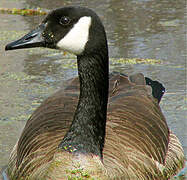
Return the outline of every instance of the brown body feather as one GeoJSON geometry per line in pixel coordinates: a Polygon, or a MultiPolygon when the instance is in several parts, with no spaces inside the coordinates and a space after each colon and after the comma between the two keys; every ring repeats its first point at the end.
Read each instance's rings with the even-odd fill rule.
{"type": "Polygon", "coordinates": [[[103,163],[98,156],[92,155],[85,155],[81,154],[77,155],[59,150],[58,146],[72,123],[74,113],[78,102],[79,92],[79,82],[78,78],[73,79],[69,85],[65,90],[61,90],[56,93],[43,102],[40,107],[36,110],[27,122],[22,134],[11,155],[7,171],[11,179],[27,179],[40,180],[44,179],[53,180],[59,180],[80,176],[84,178],[107,179],[123,179],[127,180],[140,179],[150,180],[157,179],[167,179],[179,170],[182,166],[184,157],[181,145],[176,136],[169,131],[167,124],[156,99],[152,97],[151,88],[145,85],[145,81],[142,73],[128,78],[122,75],[112,75],[110,79],[109,100],[108,107],[106,131],[105,143],[103,153],[103,163]],[[87,173],[86,176],[83,171],[87,173]]]}

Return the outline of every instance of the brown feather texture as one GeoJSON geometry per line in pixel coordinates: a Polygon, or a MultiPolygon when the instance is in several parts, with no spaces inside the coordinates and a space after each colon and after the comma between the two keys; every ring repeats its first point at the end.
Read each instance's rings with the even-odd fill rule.
{"type": "MultiPolygon", "coordinates": [[[[10,180],[63,180],[67,179],[78,180],[84,179],[97,180],[167,180],[176,174],[184,166],[184,155],[182,147],[178,139],[169,129],[165,118],[160,108],[159,102],[163,94],[156,94],[160,91],[155,86],[151,85],[152,80],[145,78],[143,74],[139,73],[128,76],[118,73],[114,73],[108,74],[108,50],[106,37],[104,29],[98,17],[93,11],[86,8],[74,7],[63,8],[58,9],[49,14],[39,27],[32,31],[21,39],[6,46],[6,50],[41,46],[55,48],[56,39],[58,39],[59,34],[55,34],[59,27],[61,28],[61,33],[65,32],[62,39],[74,26],[81,18],[88,20],[89,15],[92,19],[89,31],[89,39],[84,48],[84,51],[77,55],[79,77],[69,80],[69,85],[64,89],[62,89],[44,101],[35,111],[28,120],[19,139],[11,153],[6,173],[10,180]],[[63,22],[60,18],[61,25],[55,24],[59,16],[63,18],[66,14],[67,18],[63,22]],[[55,33],[48,39],[46,39],[49,33],[55,33]],[[150,85],[145,85],[147,80],[150,85]],[[51,27],[49,23],[53,23],[51,27]]],[[[160,83],[154,82],[154,85],[157,84],[162,87],[160,83]]]]}
{"type": "Polygon", "coordinates": [[[60,142],[72,123],[72,118],[78,101],[79,87],[78,78],[73,79],[69,86],[63,91],[61,90],[43,102],[40,107],[36,110],[28,121],[22,133],[20,138],[13,151],[10,158],[8,172],[12,179],[35,179],[40,180],[45,179],[58,180],[65,179],[74,175],[75,177],[82,172],[87,172],[88,176],[97,179],[151,179],[166,179],[175,174],[183,165],[183,150],[180,143],[175,135],[169,130],[164,117],[157,102],[152,96],[150,87],[145,85],[143,74],[138,74],[139,79],[136,84],[131,82],[128,77],[121,75],[115,75],[110,78],[110,94],[108,106],[105,144],[103,152],[103,163],[98,156],[89,155],[85,156],[81,155],[75,156],[69,153],[59,151],[57,148],[60,142]]]}

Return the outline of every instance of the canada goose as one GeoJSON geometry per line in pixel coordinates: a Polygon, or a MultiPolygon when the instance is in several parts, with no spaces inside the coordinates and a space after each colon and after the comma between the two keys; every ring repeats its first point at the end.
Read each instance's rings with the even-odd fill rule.
{"type": "Polygon", "coordinates": [[[20,39],[7,45],[5,50],[39,47],[45,47],[65,50],[77,55],[78,72],[79,77],[72,80],[69,85],[64,91],[60,90],[43,102],[37,110],[32,115],[27,122],[20,137],[11,154],[6,172],[7,176],[10,180],[40,180],[85,179],[99,179],[106,180],[110,179],[133,180],[142,179],[146,180],[151,179],[168,179],[177,173],[182,167],[184,163],[184,156],[182,147],[178,139],[169,129],[158,104],[160,96],[156,93],[157,100],[151,96],[151,87],[145,85],[145,80],[152,86],[153,92],[155,87],[151,80],[146,80],[142,74],[133,75],[128,77],[120,74],[111,74],[109,79],[108,66],[108,49],[106,36],[104,28],[99,18],[92,10],[81,7],[66,7],[52,11],[43,21],[38,27],[20,39]]]}

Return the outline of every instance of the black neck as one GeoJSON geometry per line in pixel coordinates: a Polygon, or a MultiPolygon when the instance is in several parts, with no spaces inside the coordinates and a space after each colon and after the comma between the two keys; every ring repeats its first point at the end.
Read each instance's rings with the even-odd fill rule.
{"type": "Polygon", "coordinates": [[[101,50],[93,55],[82,55],[77,57],[78,65],[78,69],[80,84],[80,93],[79,100],[72,124],[69,130],[65,136],[59,147],[70,152],[93,153],[91,154],[99,155],[102,159],[102,154],[104,143],[105,136],[106,116],[107,111],[108,91],[108,52],[107,47],[101,50]]]}

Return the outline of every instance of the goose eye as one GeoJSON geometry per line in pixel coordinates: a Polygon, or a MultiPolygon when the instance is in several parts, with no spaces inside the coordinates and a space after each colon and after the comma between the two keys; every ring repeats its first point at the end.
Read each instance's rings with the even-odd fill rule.
{"type": "Polygon", "coordinates": [[[61,17],[61,18],[59,22],[61,25],[69,25],[71,21],[69,17],[65,16],[61,17]]]}

